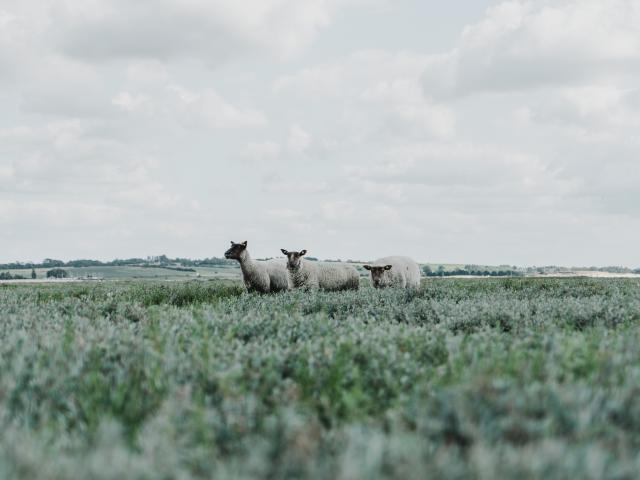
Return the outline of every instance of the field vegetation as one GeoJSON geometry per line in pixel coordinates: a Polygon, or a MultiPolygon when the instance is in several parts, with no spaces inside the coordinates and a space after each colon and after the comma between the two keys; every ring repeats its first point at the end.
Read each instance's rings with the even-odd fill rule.
{"type": "Polygon", "coordinates": [[[638,478],[640,468],[640,280],[553,279],[478,279],[427,279],[419,291],[390,290],[376,291],[366,284],[359,292],[325,293],[293,292],[268,296],[243,293],[239,281],[144,281],[0,286],[0,478],[38,479],[161,479],[324,478],[328,479],[391,478],[638,478]]]}

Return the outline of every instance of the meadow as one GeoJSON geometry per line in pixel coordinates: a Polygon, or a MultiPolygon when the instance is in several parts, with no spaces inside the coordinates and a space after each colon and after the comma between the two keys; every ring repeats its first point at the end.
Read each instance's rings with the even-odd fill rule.
{"type": "MultiPolygon", "coordinates": [[[[235,266],[231,267],[224,266],[208,267],[196,267],[192,269],[196,272],[184,271],[180,271],[169,268],[148,268],[130,265],[132,266],[102,266],[80,267],[62,267],[68,272],[70,277],[76,278],[91,277],[107,280],[129,280],[133,279],[150,280],[183,280],[191,278],[212,279],[236,279],[240,278],[240,268],[235,266]]],[[[23,269],[18,269],[4,270],[13,274],[20,275],[28,279],[31,278],[31,269],[27,268],[23,269]]],[[[37,279],[44,279],[49,268],[35,268],[37,279]]]]}
{"type": "Polygon", "coordinates": [[[375,290],[365,283],[359,292],[323,293],[245,294],[237,281],[222,280],[156,281],[152,280],[34,285],[0,285],[0,479],[235,479],[538,478],[639,478],[640,458],[640,281],[633,279],[424,279],[420,291],[375,290]]]}

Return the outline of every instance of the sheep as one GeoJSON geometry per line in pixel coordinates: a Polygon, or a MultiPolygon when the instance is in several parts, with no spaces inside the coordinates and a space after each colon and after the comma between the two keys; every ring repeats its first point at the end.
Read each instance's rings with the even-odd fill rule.
{"type": "Polygon", "coordinates": [[[420,284],[421,273],[419,265],[410,258],[401,256],[392,256],[376,260],[372,265],[363,265],[363,267],[371,273],[371,282],[375,288],[395,287],[406,288],[418,288],[420,284]]]}
{"type": "Polygon", "coordinates": [[[287,257],[287,268],[292,288],[302,288],[311,290],[320,289],[329,291],[352,290],[358,290],[360,282],[360,277],[355,267],[348,265],[332,263],[321,263],[313,261],[306,261],[302,258],[307,252],[305,249],[299,252],[289,251],[281,249],[282,253],[287,257]]]}
{"type": "Polygon", "coordinates": [[[247,241],[240,243],[235,243],[231,240],[231,247],[225,253],[225,258],[237,260],[240,264],[241,269],[245,286],[248,292],[255,292],[264,293],[286,291],[290,290],[289,278],[285,262],[281,259],[262,261],[256,261],[251,258],[247,249],[247,241]]]}

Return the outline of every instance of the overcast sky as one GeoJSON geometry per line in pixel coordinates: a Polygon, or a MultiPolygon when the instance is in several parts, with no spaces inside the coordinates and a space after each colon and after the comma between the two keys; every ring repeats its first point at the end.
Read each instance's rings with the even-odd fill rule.
{"type": "Polygon", "coordinates": [[[640,265],[640,2],[636,0],[454,0],[0,0],[0,261],[85,258],[105,259],[163,254],[190,257],[221,256],[230,241],[248,240],[253,257],[277,256],[280,248],[305,249],[319,258],[371,259],[392,254],[407,254],[421,261],[529,265],[640,265]]]}

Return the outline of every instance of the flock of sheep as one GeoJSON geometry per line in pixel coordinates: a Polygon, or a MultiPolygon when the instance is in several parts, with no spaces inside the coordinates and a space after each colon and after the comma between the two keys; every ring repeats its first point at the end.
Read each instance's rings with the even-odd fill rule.
{"type": "MultiPolygon", "coordinates": [[[[306,250],[294,251],[281,250],[286,257],[286,263],[283,258],[264,261],[254,261],[247,250],[247,242],[237,243],[232,242],[231,246],[225,253],[225,258],[237,260],[240,264],[245,286],[249,292],[269,293],[301,288],[306,289],[321,289],[330,291],[357,290],[360,284],[358,272],[354,266],[335,262],[327,263],[305,260],[306,250]]],[[[391,287],[408,288],[419,288],[421,274],[419,265],[409,257],[393,256],[378,259],[371,265],[363,265],[370,272],[372,285],[377,288],[391,287]]]]}

